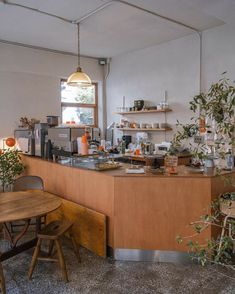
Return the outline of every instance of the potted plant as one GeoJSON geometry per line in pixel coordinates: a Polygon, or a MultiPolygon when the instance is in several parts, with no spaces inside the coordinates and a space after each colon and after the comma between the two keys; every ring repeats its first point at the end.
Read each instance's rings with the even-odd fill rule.
{"type": "Polygon", "coordinates": [[[6,149],[8,150],[0,150],[0,183],[1,187],[0,190],[1,192],[5,192],[10,186],[14,181],[17,175],[19,175],[23,172],[24,168],[18,150],[6,149]]]}
{"type": "MultiPolygon", "coordinates": [[[[214,159],[224,160],[228,154],[228,149],[233,150],[235,141],[234,138],[234,118],[235,96],[235,90],[234,83],[230,83],[229,79],[223,78],[216,83],[212,84],[208,92],[196,95],[190,103],[190,109],[193,113],[190,123],[186,124],[177,123],[178,129],[172,141],[173,148],[186,144],[191,152],[194,159],[208,168],[209,165],[213,169],[214,159]]],[[[235,270],[235,266],[231,264],[235,234],[235,218],[229,218],[224,221],[226,215],[225,210],[234,207],[235,196],[235,192],[230,192],[222,195],[211,203],[211,209],[212,213],[201,216],[199,220],[191,223],[195,232],[192,236],[176,236],[179,243],[188,238],[188,246],[192,257],[197,259],[203,266],[208,262],[225,265],[235,270]],[[225,233],[215,239],[206,240],[204,244],[200,244],[196,241],[193,241],[196,236],[211,226],[215,226],[225,233]]],[[[235,186],[233,177],[224,177],[224,180],[235,186]]],[[[223,166],[218,165],[216,170],[218,174],[223,166]]]]}
{"type": "Polygon", "coordinates": [[[233,149],[235,141],[234,138],[234,117],[235,95],[235,89],[234,85],[230,83],[229,79],[223,78],[216,83],[212,84],[208,92],[206,93],[201,93],[195,96],[190,103],[190,110],[194,113],[189,124],[182,124],[177,120],[177,127],[178,129],[172,141],[173,148],[177,148],[183,144],[187,144],[187,146],[190,150],[194,159],[198,160],[201,164],[205,164],[214,165],[210,162],[216,159],[225,159],[228,149],[233,149]]]}

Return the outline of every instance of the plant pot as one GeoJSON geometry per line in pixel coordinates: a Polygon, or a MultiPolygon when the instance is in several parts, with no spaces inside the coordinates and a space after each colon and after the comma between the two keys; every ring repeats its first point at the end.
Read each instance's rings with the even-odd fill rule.
{"type": "Polygon", "coordinates": [[[210,158],[206,158],[208,159],[205,159],[204,164],[204,174],[209,175],[214,175],[215,168],[214,159],[210,158]]]}

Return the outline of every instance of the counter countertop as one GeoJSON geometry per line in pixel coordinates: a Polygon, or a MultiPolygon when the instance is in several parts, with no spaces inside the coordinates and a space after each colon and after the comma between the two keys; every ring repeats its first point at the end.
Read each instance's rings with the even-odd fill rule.
{"type": "MultiPolygon", "coordinates": [[[[71,167],[28,156],[22,156],[23,162],[26,166],[25,173],[29,175],[36,175],[42,178],[45,185],[45,190],[60,196],[65,199],[74,202],[101,213],[107,216],[107,236],[108,244],[117,259],[125,258],[126,251],[131,256],[149,256],[150,249],[154,254],[150,256],[158,256],[160,261],[167,260],[173,262],[183,253],[188,251],[186,243],[179,245],[176,240],[176,235],[191,236],[195,233],[190,224],[211,210],[211,202],[224,192],[234,191],[234,186],[225,184],[224,178],[217,176],[206,176],[202,174],[188,174],[184,166],[179,166],[179,173],[173,176],[145,174],[125,174],[126,165],[124,164],[120,169],[100,172],[71,167]],[[170,251],[169,259],[165,254],[170,251]]],[[[204,245],[205,239],[217,238],[217,231],[209,227],[201,234],[197,235],[195,240],[204,245]]],[[[235,178],[235,172],[222,172],[223,175],[235,178]]]]}
{"type": "Polygon", "coordinates": [[[190,172],[188,168],[187,167],[182,165],[178,167],[178,173],[176,174],[156,174],[149,172],[144,173],[146,174],[128,174],[125,172],[126,168],[130,168],[130,164],[121,163],[121,164],[120,168],[115,169],[111,170],[101,171],[92,170],[74,166],[66,165],[56,162],[45,160],[38,157],[25,155],[23,154],[22,156],[30,157],[32,160],[39,161],[45,161],[54,164],[58,164],[65,167],[69,168],[82,170],[97,173],[101,173],[108,176],[117,177],[136,177],[147,178],[151,177],[160,178],[164,178],[168,177],[173,178],[183,178],[181,177],[188,178],[209,178],[216,177],[220,175],[225,175],[230,174],[235,172],[234,168],[233,171],[223,171],[219,174],[214,173],[214,175],[207,175],[202,173],[194,172],[190,172]]]}

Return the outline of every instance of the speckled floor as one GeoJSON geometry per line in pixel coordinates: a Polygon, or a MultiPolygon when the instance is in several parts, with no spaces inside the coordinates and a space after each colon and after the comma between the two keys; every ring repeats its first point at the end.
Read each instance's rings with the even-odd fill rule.
{"type": "Polygon", "coordinates": [[[30,282],[27,277],[28,268],[31,260],[32,250],[28,251],[3,262],[7,289],[7,293],[12,294],[48,294],[61,294],[59,293],[70,294],[80,293],[87,294],[132,294],[158,293],[171,294],[180,293],[215,294],[219,293],[224,294],[235,294],[235,274],[231,273],[227,270],[213,266],[202,268],[198,265],[183,265],[156,263],[132,262],[114,262],[113,260],[100,258],[82,248],[81,251],[82,262],[78,264],[70,247],[66,244],[65,254],[70,282],[64,283],[57,265],[58,264],[39,261],[34,273],[33,278],[30,282]]]}

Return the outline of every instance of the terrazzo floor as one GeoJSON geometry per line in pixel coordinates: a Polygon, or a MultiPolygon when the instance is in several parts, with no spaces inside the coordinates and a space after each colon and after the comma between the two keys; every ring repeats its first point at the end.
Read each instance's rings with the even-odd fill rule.
{"type": "Polygon", "coordinates": [[[220,293],[227,294],[235,294],[235,273],[216,266],[210,266],[203,268],[196,264],[190,265],[169,264],[163,263],[135,262],[116,262],[110,259],[104,259],[96,256],[84,248],[81,249],[81,254],[82,262],[78,263],[68,243],[64,250],[70,282],[65,284],[62,279],[61,274],[57,264],[53,263],[39,261],[33,275],[33,279],[29,282],[27,274],[32,254],[32,249],[3,262],[3,266],[6,280],[7,293],[12,294],[73,294],[77,293],[88,294],[131,294],[160,293],[164,294],[191,293],[199,294],[203,293],[214,294],[220,293]]]}

